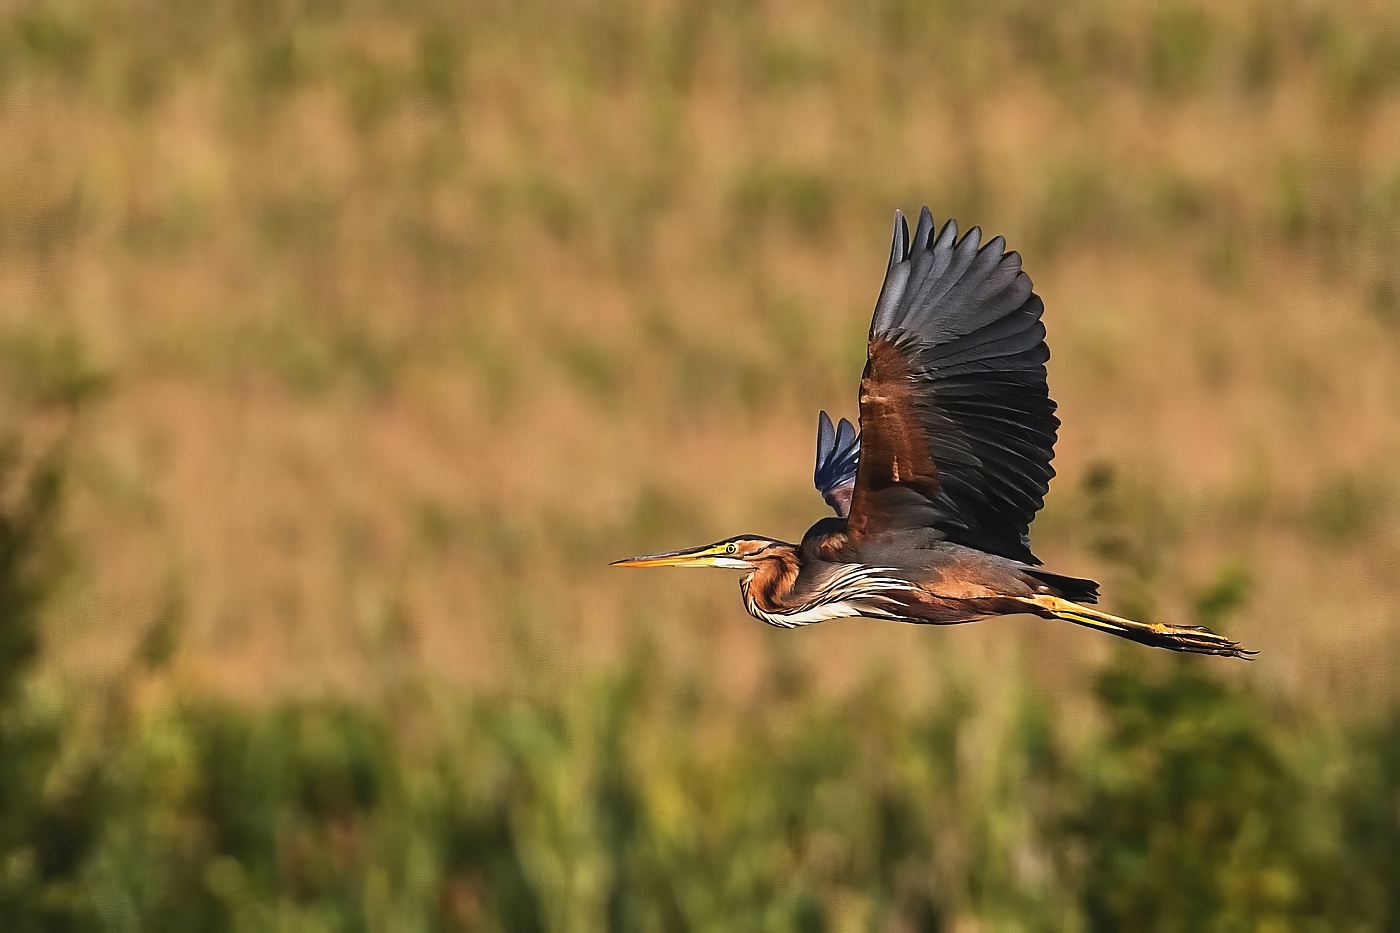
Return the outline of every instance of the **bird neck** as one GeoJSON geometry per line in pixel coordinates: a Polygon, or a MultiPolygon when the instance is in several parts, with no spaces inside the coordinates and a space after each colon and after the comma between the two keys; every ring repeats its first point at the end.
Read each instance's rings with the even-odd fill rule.
{"type": "Polygon", "coordinates": [[[780,610],[786,604],[795,587],[800,568],[796,547],[789,546],[776,548],[740,580],[746,602],[768,611],[780,610]]]}

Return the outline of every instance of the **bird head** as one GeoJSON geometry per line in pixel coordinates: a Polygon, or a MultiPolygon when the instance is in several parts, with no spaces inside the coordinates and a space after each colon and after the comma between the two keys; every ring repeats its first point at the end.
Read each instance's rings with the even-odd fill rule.
{"type": "Polygon", "coordinates": [[[762,536],[736,536],[709,545],[683,550],[629,558],[612,562],[613,566],[638,567],[678,566],[683,567],[715,567],[731,569],[750,570],[765,560],[780,558],[784,551],[792,551],[792,545],[762,536]]]}

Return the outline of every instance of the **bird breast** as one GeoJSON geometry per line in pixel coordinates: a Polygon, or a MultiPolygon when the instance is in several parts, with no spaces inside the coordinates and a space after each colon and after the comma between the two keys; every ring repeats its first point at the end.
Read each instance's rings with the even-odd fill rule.
{"type": "Polygon", "coordinates": [[[793,628],[837,618],[863,616],[896,620],[905,619],[904,607],[908,598],[917,599],[921,591],[916,585],[897,577],[891,568],[846,564],[837,566],[831,572],[814,576],[812,585],[798,588],[797,572],[767,575],[760,570],[746,575],[740,581],[746,607],[752,615],[768,624],[784,628],[793,628]]]}

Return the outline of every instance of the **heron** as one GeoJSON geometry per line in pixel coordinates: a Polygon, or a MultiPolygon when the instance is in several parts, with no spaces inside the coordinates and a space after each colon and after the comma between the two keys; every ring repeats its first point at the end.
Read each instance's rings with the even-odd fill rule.
{"type": "Polygon", "coordinates": [[[621,567],[713,567],[744,571],[739,583],[747,612],[773,626],[790,629],[838,618],[861,617],[924,624],[957,624],[1019,613],[1061,620],[1151,646],[1184,652],[1248,659],[1255,653],[1204,626],[1141,622],[1097,610],[1098,582],[1046,570],[1030,548],[1029,526],[1048,492],[1059,422],[1047,385],[1044,305],[1016,253],[998,236],[985,243],[976,225],[961,236],[952,218],[937,229],[930,209],[924,206],[911,239],[903,213],[896,211],[888,265],[868,333],[866,361],[859,388],[858,431],[845,417],[835,424],[824,410],[818,418],[814,484],[834,513],[813,523],[798,545],[761,535],[740,535],[699,547],[614,561],[621,567]]]}

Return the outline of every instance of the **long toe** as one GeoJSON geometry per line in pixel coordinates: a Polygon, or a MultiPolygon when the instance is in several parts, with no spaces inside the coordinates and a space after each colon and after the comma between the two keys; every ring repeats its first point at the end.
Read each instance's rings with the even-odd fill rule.
{"type": "Polygon", "coordinates": [[[1200,626],[1188,626],[1170,634],[1172,644],[1167,645],[1175,650],[1231,657],[1248,660],[1253,658],[1257,652],[1246,649],[1240,643],[1200,626]]]}

